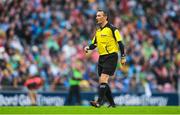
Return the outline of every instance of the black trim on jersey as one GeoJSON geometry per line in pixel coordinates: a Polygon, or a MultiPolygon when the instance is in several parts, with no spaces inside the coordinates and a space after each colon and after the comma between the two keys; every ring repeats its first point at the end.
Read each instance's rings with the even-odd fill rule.
{"type": "Polygon", "coordinates": [[[117,41],[115,34],[115,31],[117,28],[111,24],[110,23],[110,27],[109,27],[112,31],[113,36],[116,41],[117,41]]]}
{"type": "Polygon", "coordinates": [[[114,39],[117,40],[115,36],[115,33],[114,33],[117,28],[111,24],[109,23],[108,23],[103,27],[101,28],[100,26],[101,30],[105,28],[106,27],[110,28],[112,32],[114,39]]]}
{"type": "Polygon", "coordinates": [[[97,42],[96,37],[95,35],[95,39],[94,44],[98,43],[97,42]]]}
{"type": "Polygon", "coordinates": [[[124,57],[125,55],[124,50],[124,46],[122,42],[120,41],[118,42],[121,54],[121,57],[124,57]]]}
{"type": "Polygon", "coordinates": [[[106,51],[109,55],[109,51],[107,50],[107,46],[105,46],[106,51]]]}

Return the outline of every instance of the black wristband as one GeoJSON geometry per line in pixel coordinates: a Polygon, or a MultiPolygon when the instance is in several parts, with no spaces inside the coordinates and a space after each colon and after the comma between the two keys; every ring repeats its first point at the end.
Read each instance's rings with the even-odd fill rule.
{"type": "Polygon", "coordinates": [[[90,44],[89,49],[90,50],[92,50],[96,48],[97,47],[93,44],[90,44]]]}

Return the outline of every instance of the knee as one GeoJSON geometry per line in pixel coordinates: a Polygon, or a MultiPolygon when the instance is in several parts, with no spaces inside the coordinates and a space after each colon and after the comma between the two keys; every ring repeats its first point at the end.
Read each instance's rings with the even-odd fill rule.
{"type": "Polygon", "coordinates": [[[100,85],[102,83],[108,83],[109,75],[103,74],[101,74],[99,81],[100,85]]]}

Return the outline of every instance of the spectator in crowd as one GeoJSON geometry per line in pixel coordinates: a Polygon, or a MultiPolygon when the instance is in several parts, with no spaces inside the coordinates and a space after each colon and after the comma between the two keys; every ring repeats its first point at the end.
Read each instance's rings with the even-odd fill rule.
{"type": "Polygon", "coordinates": [[[26,86],[28,90],[28,95],[31,101],[31,105],[35,106],[36,104],[37,106],[37,93],[39,89],[40,91],[40,89],[43,85],[43,79],[37,75],[31,75],[33,76],[29,76],[27,80],[26,79],[24,86],[25,84],[25,88],[26,86]]]}
{"type": "Polygon", "coordinates": [[[69,105],[73,104],[72,103],[73,98],[76,98],[77,104],[80,105],[81,105],[81,100],[80,91],[81,93],[80,89],[81,91],[80,87],[80,83],[82,79],[84,71],[84,69],[82,63],[83,62],[81,62],[77,60],[78,61],[74,61],[74,63],[72,65],[72,73],[71,77],[69,81],[70,85],[69,92],[67,99],[67,104],[69,105]]]}

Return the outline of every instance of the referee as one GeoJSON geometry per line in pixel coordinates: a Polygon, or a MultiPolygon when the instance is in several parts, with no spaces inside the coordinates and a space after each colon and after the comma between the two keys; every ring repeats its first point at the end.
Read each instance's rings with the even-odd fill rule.
{"type": "Polygon", "coordinates": [[[90,101],[90,104],[95,107],[100,107],[103,103],[103,102],[105,96],[108,100],[110,104],[108,107],[115,107],[115,105],[110,88],[108,84],[108,80],[110,75],[111,77],[114,73],[117,65],[118,59],[118,53],[120,48],[121,58],[121,63],[123,66],[126,62],[125,54],[124,50],[124,46],[122,42],[122,37],[118,29],[108,22],[108,19],[107,12],[106,12],[102,10],[98,10],[96,16],[96,21],[99,27],[96,31],[95,35],[92,40],[92,43],[84,48],[85,51],[88,52],[88,50],[92,50],[96,48],[97,46],[99,54],[98,67],[99,82],[98,93],[98,100],[96,101],[90,101]]]}

